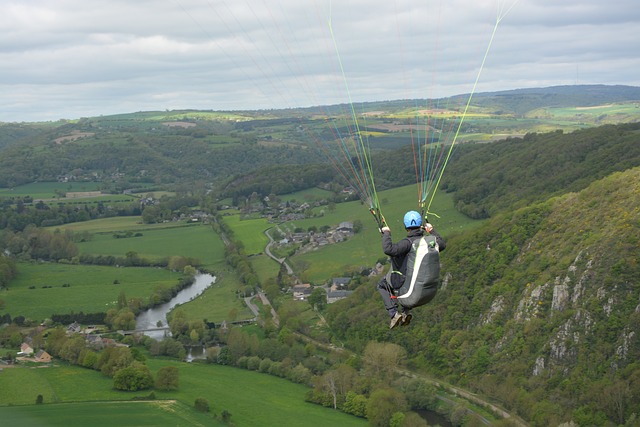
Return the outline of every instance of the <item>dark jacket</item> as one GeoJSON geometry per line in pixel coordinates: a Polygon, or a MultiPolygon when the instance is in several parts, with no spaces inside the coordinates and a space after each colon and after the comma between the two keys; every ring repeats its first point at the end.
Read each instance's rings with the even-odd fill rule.
{"type": "MultiPolygon", "coordinates": [[[[399,272],[403,283],[407,268],[407,256],[411,250],[412,243],[424,235],[424,231],[421,227],[416,229],[407,229],[407,237],[395,243],[392,243],[391,234],[387,232],[383,233],[382,238],[382,248],[384,253],[391,257],[391,271],[399,272]]],[[[433,229],[429,234],[434,236],[439,247],[439,251],[443,251],[446,247],[446,243],[438,233],[433,229]]],[[[391,285],[395,288],[398,284],[392,283],[391,285]]]]}

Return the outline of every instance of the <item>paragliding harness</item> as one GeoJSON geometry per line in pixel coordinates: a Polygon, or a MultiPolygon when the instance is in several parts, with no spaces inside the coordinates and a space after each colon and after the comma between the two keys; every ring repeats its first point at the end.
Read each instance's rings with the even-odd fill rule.
{"type": "Polygon", "coordinates": [[[439,282],[440,269],[439,252],[439,248],[435,237],[431,235],[426,235],[412,241],[411,249],[407,256],[407,263],[406,276],[403,276],[401,272],[392,270],[387,273],[386,280],[393,298],[402,306],[409,309],[423,305],[431,301],[435,296],[439,282]]]}

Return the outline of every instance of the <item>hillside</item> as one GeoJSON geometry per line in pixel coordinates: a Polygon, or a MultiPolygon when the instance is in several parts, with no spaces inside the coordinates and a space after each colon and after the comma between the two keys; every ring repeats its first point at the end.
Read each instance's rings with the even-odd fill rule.
{"type": "MultiPolygon", "coordinates": [[[[102,182],[104,191],[119,191],[151,185],[164,186],[210,187],[214,183],[277,165],[304,165],[327,161],[326,147],[338,146],[338,134],[348,138],[354,132],[344,105],[290,110],[221,112],[186,110],[145,112],[44,123],[0,123],[0,187],[11,187],[35,181],[73,180],[102,182]]],[[[613,86],[565,86],[479,94],[474,96],[468,114],[460,127],[459,142],[488,141],[535,132],[540,133],[553,129],[569,131],[610,123],[637,122],[640,118],[637,102],[640,98],[640,88],[613,86]],[[602,110],[591,108],[605,104],[602,110]]],[[[429,141],[447,140],[445,129],[456,129],[468,97],[462,96],[437,100],[403,100],[358,103],[352,107],[360,114],[359,129],[373,153],[387,154],[410,146],[416,138],[415,128],[427,126],[433,128],[429,141]]],[[[381,178],[381,185],[387,189],[401,182],[388,174],[381,178]]]]}
{"type": "Polygon", "coordinates": [[[621,425],[640,410],[640,313],[639,261],[640,227],[640,167],[606,176],[578,193],[571,193],[509,213],[499,214],[476,233],[451,237],[442,256],[444,281],[440,292],[432,303],[414,311],[414,325],[397,333],[388,333],[383,310],[373,286],[360,288],[354,300],[333,304],[327,318],[341,339],[358,346],[362,338],[393,341],[407,348],[411,364],[426,372],[491,396],[536,426],[557,425],[572,419],[582,425],[603,425],[606,418],[621,425]]]}
{"type": "Polygon", "coordinates": [[[568,192],[582,190],[593,181],[604,177],[615,171],[620,171],[640,165],[640,122],[613,126],[609,125],[565,134],[560,131],[541,134],[528,134],[521,138],[511,138],[491,144],[466,145],[459,148],[443,179],[443,187],[446,191],[455,192],[456,207],[462,212],[474,218],[488,217],[501,210],[526,206],[531,203],[568,192]]]}
{"type": "Polygon", "coordinates": [[[634,101],[640,100],[640,88],[636,87],[620,85],[611,86],[605,85],[567,85],[542,88],[532,88],[480,93],[474,95],[474,105],[508,111],[519,115],[523,115],[530,111],[545,107],[561,107],[580,106],[589,107],[612,103],[634,101]]]}

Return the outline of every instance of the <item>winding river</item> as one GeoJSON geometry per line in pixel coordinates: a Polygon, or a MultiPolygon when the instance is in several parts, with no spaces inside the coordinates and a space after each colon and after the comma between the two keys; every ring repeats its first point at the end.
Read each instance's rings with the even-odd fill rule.
{"type": "MultiPolygon", "coordinates": [[[[215,283],[216,277],[209,274],[198,274],[194,277],[195,281],[192,285],[182,290],[173,298],[168,302],[149,309],[144,312],[140,313],[136,319],[136,329],[140,330],[157,329],[160,321],[162,327],[168,326],[166,315],[176,306],[187,302],[199,296],[202,292],[215,283]]],[[[155,330],[145,331],[144,334],[152,338],[159,340],[163,339],[165,335],[171,334],[168,330],[155,330]]]]}

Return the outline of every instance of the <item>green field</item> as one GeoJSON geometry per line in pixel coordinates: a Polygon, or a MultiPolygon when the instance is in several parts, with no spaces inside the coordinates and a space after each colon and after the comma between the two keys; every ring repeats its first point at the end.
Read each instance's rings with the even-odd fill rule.
{"type": "Polygon", "coordinates": [[[200,413],[180,402],[168,401],[130,401],[124,402],[106,401],[92,402],[5,407],[0,407],[0,415],[7,426],[53,427],[84,426],[100,427],[105,426],[181,426],[225,426],[224,422],[215,420],[212,416],[200,413]]]}
{"type": "Polygon", "coordinates": [[[185,313],[188,320],[200,320],[205,319],[209,321],[220,322],[223,320],[233,320],[248,319],[253,317],[252,313],[241,298],[236,295],[236,290],[241,289],[243,286],[237,277],[236,272],[224,267],[216,270],[216,283],[195,299],[179,306],[185,313]]]}
{"type": "Polygon", "coordinates": [[[253,268],[257,275],[260,281],[263,282],[269,278],[276,277],[278,274],[280,266],[276,261],[269,257],[265,254],[261,254],[253,256],[249,259],[253,268]]]}
{"type": "Polygon", "coordinates": [[[19,275],[0,294],[6,305],[0,312],[9,313],[13,316],[22,315],[28,318],[41,321],[53,314],[61,314],[82,311],[86,313],[103,312],[115,306],[119,294],[124,291],[127,298],[139,297],[146,301],[157,286],[172,287],[177,284],[182,274],[159,268],[125,268],[47,263],[22,263],[18,265],[19,275]],[[68,283],[69,287],[62,287],[68,283]],[[44,289],[43,286],[52,286],[44,289]]]}
{"type": "Polygon", "coordinates": [[[81,253],[118,256],[122,256],[131,251],[135,252],[140,256],[155,259],[178,255],[198,259],[205,268],[212,268],[224,261],[224,246],[222,241],[210,226],[199,224],[193,225],[182,223],[173,223],[169,226],[159,227],[155,225],[149,228],[139,223],[137,228],[129,227],[130,223],[123,221],[127,227],[114,230],[110,219],[95,221],[92,225],[100,227],[100,221],[105,221],[105,228],[96,228],[91,231],[102,230],[94,235],[91,240],[77,244],[81,253]],[[114,238],[113,231],[126,231],[139,232],[143,236],[136,237],[114,238]],[[104,232],[106,227],[111,228],[112,232],[104,232]]]}
{"type": "Polygon", "coordinates": [[[245,254],[249,255],[262,253],[268,242],[268,239],[263,232],[272,226],[265,218],[241,220],[239,215],[231,215],[229,216],[224,216],[223,220],[233,231],[234,235],[233,239],[241,241],[244,245],[245,254]]]}
{"type": "Polygon", "coordinates": [[[103,183],[97,182],[37,182],[18,186],[14,188],[0,188],[0,197],[30,196],[35,199],[43,199],[58,198],[56,191],[61,192],[77,192],[98,191],[103,183]]]}
{"type": "Polygon", "coordinates": [[[299,203],[309,202],[319,200],[331,198],[332,194],[330,191],[315,187],[309,189],[303,190],[296,192],[283,195],[279,196],[282,200],[291,201],[295,201],[299,203]]]}
{"type": "Polygon", "coordinates": [[[137,231],[141,230],[167,228],[167,224],[143,224],[140,216],[119,216],[117,217],[112,217],[73,223],[52,227],[52,229],[70,230],[76,232],[103,233],[122,231],[137,231]]]}
{"type": "Polygon", "coordinates": [[[163,366],[177,366],[180,373],[180,386],[178,391],[166,392],[155,391],[156,397],[163,400],[177,400],[178,404],[154,402],[143,403],[117,402],[148,395],[150,391],[124,392],[113,390],[111,379],[95,371],[67,365],[45,368],[30,368],[18,367],[5,369],[0,372],[0,420],[33,420],[34,424],[17,424],[11,423],[6,425],[72,425],[117,426],[175,425],[216,425],[213,414],[219,415],[224,409],[231,414],[231,422],[239,426],[366,426],[366,420],[347,415],[337,411],[305,402],[304,395],[308,388],[274,376],[218,365],[192,364],[166,360],[148,359],[147,364],[154,374],[163,366]],[[199,414],[192,408],[195,398],[205,397],[210,403],[211,414],[199,414]],[[96,408],[102,405],[125,414],[130,414],[130,419],[96,408]],[[33,405],[39,393],[43,396],[44,405],[33,405]],[[50,424],[38,424],[42,416],[49,423],[49,416],[53,419],[50,424]],[[145,414],[156,422],[144,422],[145,414]],[[32,405],[23,407],[7,405],[32,405]],[[92,415],[91,407],[96,407],[92,415]]]}
{"type": "MultiPolygon", "coordinates": [[[[82,254],[125,256],[128,251],[135,251],[139,256],[154,259],[178,255],[200,259],[203,267],[218,274],[218,281],[198,298],[183,305],[188,318],[220,321],[234,317],[240,319],[251,318],[252,314],[235,292],[243,285],[238,280],[235,272],[227,269],[224,258],[224,244],[218,235],[207,225],[186,223],[142,224],[139,217],[115,217],[65,225],[57,228],[72,230],[77,233],[88,232],[92,239],[77,244],[82,254]],[[124,232],[141,233],[140,237],[114,238],[114,234],[124,232]]],[[[181,274],[158,268],[126,268],[48,263],[35,264],[23,263],[18,265],[19,275],[1,295],[6,304],[3,311],[15,316],[20,315],[39,321],[49,317],[54,313],[59,314],[82,311],[86,313],[105,311],[115,306],[118,295],[124,291],[127,298],[141,298],[146,301],[157,286],[171,287],[177,284],[181,274]]]]}

